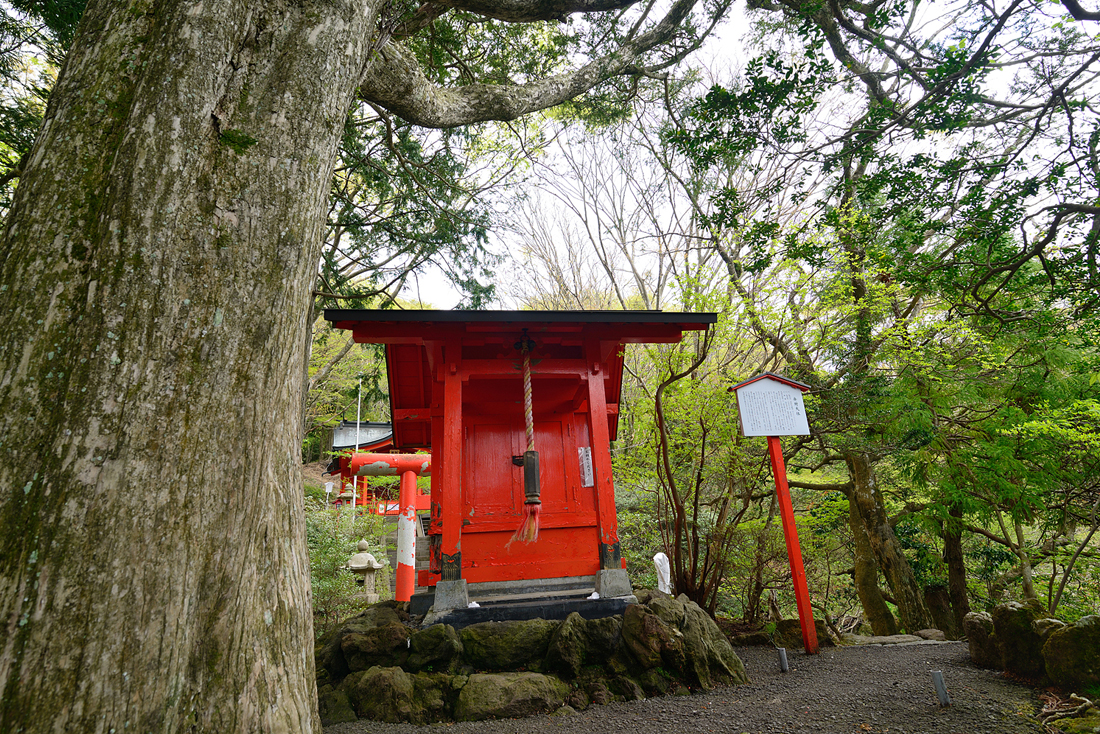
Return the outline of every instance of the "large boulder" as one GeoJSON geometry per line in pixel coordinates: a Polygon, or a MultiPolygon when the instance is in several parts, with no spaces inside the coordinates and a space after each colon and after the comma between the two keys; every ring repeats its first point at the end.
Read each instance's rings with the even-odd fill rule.
{"type": "Polygon", "coordinates": [[[451,625],[436,624],[412,634],[409,640],[409,652],[403,668],[411,672],[418,672],[422,670],[429,672],[449,671],[454,669],[463,651],[462,640],[451,625]]]}
{"type": "Polygon", "coordinates": [[[554,676],[528,672],[477,674],[471,675],[459,693],[454,712],[456,720],[473,721],[495,718],[507,718],[552,712],[561,707],[570,687],[554,676]]]}
{"type": "MultiPolygon", "coordinates": [[[[390,601],[373,605],[360,614],[346,621],[319,641],[316,648],[315,663],[320,677],[336,683],[352,672],[343,653],[343,639],[350,634],[366,634],[379,627],[398,625],[407,620],[408,616],[402,604],[390,601]]],[[[411,635],[411,628],[404,637],[411,635]]]]}
{"type": "Polygon", "coordinates": [[[377,666],[391,666],[403,664],[408,654],[413,630],[399,623],[380,626],[361,632],[351,632],[342,636],[340,646],[348,668],[351,672],[365,670],[377,666]]]}
{"type": "Polygon", "coordinates": [[[749,681],[742,662],[733,650],[728,640],[712,618],[699,606],[682,595],[679,599],[684,613],[679,626],[682,634],[686,660],[686,671],[689,675],[689,683],[708,689],[719,683],[745,683],[749,681]]]}
{"type": "Polygon", "coordinates": [[[622,617],[617,615],[588,621],[574,612],[554,631],[549,642],[544,666],[545,670],[557,671],[569,677],[576,677],[586,665],[603,666],[614,652],[621,638],[622,624],[622,617]]]}
{"type": "Polygon", "coordinates": [[[647,607],[642,605],[629,605],[623,615],[622,636],[623,647],[639,668],[646,669],[664,667],[677,674],[684,670],[685,659],[681,632],[667,624],[647,607]]]}
{"type": "Polygon", "coordinates": [[[980,667],[994,669],[1001,669],[1002,665],[1001,653],[994,630],[993,618],[988,612],[971,612],[964,616],[963,628],[967,639],[972,662],[980,667]]]}
{"type": "Polygon", "coordinates": [[[1002,663],[1005,670],[1025,678],[1041,678],[1045,672],[1041,640],[1034,626],[1034,622],[1045,616],[1042,606],[1036,602],[1023,603],[1009,602],[994,608],[992,615],[994,628],[1001,654],[1002,663]]]}
{"type": "Polygon", "coordinates": [[[1100,685],[1100,616],[1091,615],[1082,618],[1073,625],[1062,627],[1051,632],[1041,651],[1047,674],[1055,684],[1080,694],[1087,688],[1100,685]]]}
{"type": "Polygon", "coordinates": [[[325,686],[318,694],[318,701],[320,718],[323,726],[328,726],[339,723],[356,721],[357,717],[347,694],[344,690],[333,690],[331,686],[325,686]]]}
{"type": "Polygon", "coordinates": [[[513,670],[519,668],[538,668],[546,657],[550,639],[561,623],[537,619],[519,621],[485,622],[471,625],[463,629],[460,634],[464,661],[477,670],[513,670]]]}
{"type": "Polygon", "coordinates": [[[360,718],[393,723],[402,722],[421,724],[445,720],[451,718],[447,700],[452,690],[454,678],[441,674],[411,674],[398,667],[387,667],[375,666],[368,670],[353,673],[347,677],[341,686],[360,718]]]}

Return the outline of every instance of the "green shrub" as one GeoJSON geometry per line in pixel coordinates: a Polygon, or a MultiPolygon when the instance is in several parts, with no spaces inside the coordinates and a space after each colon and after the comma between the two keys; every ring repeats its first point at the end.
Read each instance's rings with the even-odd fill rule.
{"type": "MultiPolygon", "coordinates": [[[[357,551],[357,543],[366,539],[371,546],[369,550],[379,561],[386,562],[386,550],[380,543],[384,519],[374,515],[359,515],[348,509],[337,510],[326,507],[323,501],[306,499],[306,527],[311,579],[315,633],[319,638],[341,621],[360,612],[366,605],[360,600],[355,598],[361,589],[352,573],[346,569],[347,562],[357,551]]],[[[384,598],[389,597],[389,577],[392,570],[387,566],[376,573],[376,590],[384,598]]]]}

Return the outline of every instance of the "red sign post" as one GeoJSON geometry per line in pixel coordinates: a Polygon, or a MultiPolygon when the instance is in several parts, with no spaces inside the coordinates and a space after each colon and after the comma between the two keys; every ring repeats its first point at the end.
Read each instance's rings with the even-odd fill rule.
{"type": "Polygon", "coordinates": [[[742,431],[745,436],[766,436],[788,554],[805,650],[807,654],[817,654],[819,650],[816,632],[786,473],[779,435],[810,435],[801,393],[810,386],[766,373],[732,387],[737,396],[742,431]]]}

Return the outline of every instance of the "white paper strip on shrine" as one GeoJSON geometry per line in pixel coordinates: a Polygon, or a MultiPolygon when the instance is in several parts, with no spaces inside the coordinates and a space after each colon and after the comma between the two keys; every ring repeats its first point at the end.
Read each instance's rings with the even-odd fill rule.
{"type": "Polygon", "coordinates": [[[810,433],[801,390],[769,379],[763,379],[737,389],[737,397],[743,436],[775,436],[806,435],[810,433]]]}

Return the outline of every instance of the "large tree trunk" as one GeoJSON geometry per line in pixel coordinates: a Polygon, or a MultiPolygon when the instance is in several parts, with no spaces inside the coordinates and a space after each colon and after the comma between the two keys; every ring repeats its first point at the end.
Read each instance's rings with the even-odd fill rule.
{"type": "Polygon", "coordinates": [[[948,591],[957,633],[962,636],[964,629],[963,620],[970,611],[967,588],[965,561],[962,546],[962,529],[961,520],[964,514],[959,507],[950,507],[949,514],[957,522],[945,522],[944,527],[944,558],[948,572],[948,591]]]}
{"type": "Polygon", "coordinates": [[[849,526],[853,537],[854,555],[854,584],[866,617],[874,635],[896,635],[899,629],[896,620],[883,597],[878,584],[879,570],[867,533],[856,503],[849,494],[849,526]]]}
{"type": "Polygon", "coordinates": [[[374,17],[367,2],[123,2],[91,2],[17,192],[0,251],[0,731],[306,732],[319,729],[315,708],[309,581],[297,465],[307,304],[319,254],[321,218],[337,144],[367,50],[374,17]]]}
{"type": "Polygon", "coordinates": [[[927,628],[932,625],[932,618],[911,568],[889,523],[872,465],[865,454],[857,452],[846,452],[845,457],[853,487],[850,494],[850,501],[854,501],[872,551],[888,583],[896,601],[901,624],[910,632],[927,628]]]}

